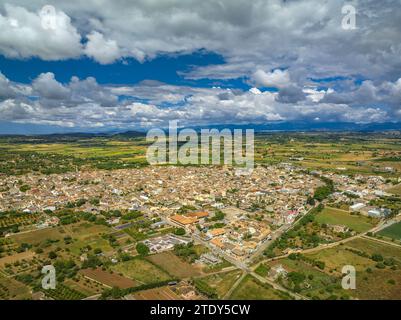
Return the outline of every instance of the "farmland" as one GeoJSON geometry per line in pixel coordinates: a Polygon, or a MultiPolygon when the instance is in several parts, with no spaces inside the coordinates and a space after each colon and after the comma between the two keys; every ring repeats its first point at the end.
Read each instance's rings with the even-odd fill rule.
{"type": "MultiPolygon", "coordinates": [[[[85,169],[108,169],[133,168],[146,165],[146,148],[150,143],[145,140],[144,135],[137,134],[133,135],[116,135],[78,136],[69,135],[4,138],[0,138],[1,162],[0,172],[7,174],[23,174],[33,171],[47,174],[73,171],[78,168],[85,169]]],[[[255,135],[255,162],[265,164],[273,164],[295,158],[298,164],[306,168],[350,174],[361,173],[390,175],[385,172],[380,172],[383,167],[390,166],[401,170],[401,164],[396,157],[399,150],[400,138],[383,134],[301,133],[264,133],[255,135]]]]}
{"type": "Polygon", "coordinates": [[[133,287],[137,285],[137,282],[133,281],[132,280],[111,272],[104,270],[100,268],[94,269],[84,269],[80,271],[81,274],[87,278],[88,278],[109,287],[113,287],[114,286],[122,289],[127,288],[133,287]]]}
{"type": "Polygon", "coordinates": [[[401,240],[401,222],[396,223],[386,228],[379,232],[377,234],[391,239],[401,240]]]}
{"type": "Polygon", "coordinates": [[[168,287],[161,287],[159,288],[155,288],[141,291],[134,294],[132,295],[138,300],[180,300],[179,296],[175,293],[168,287]]]}
{"type": "Polygon", "coordinates": [[[357,272],[357,279],[356,290],[348,293],[354,298],[363,299],[401,299],[400,291],[401,279],[401,274],[399,270],[401,267],[401,248],[372,240],[366,239],[355,239],[342,246],[335,248],[324,250],[314,254],[307,254],[306,257],[322,260],[325,264],[324,273],[340,275],[343,265],[351,265],[355,267],[357,272]]]}
{"type": "Polygon", "coordinates": [[[346,211],[334,208],[326,207],[316,217],[316,221],[321,224],[344,225],[353,230],[359,233],[364,232],[372,228],[374,224],[372,220],[364,216],[356,215],[352,215],[346,211]]]}
{"type": "Polygon", "coordinates": [[[233,270],[235,271],[230,271],[222,273],[218,273],[204,277],[201,279],[205,282],[212,288],[216,290],[218,297],[219,298],[223,298],[224,296],[234,284],[236,280],[238,280],[241,275],[241,271],[237,270],[233,270]]]}
{"type": "Polygon", "coordinates": [[[278,300],[289,299],[289,297],[285,294],[272,288],[270,285],[261,283],[261,282],[249,275],[246,275],[238,287],[234,291],[230,297],[230,299],[235,300],[278,300]]]}
{"type": "Polygon", "coordinates": [[[166,271],[173,276],[180,278],[187,278],[199,275],[201,274],[201,271],[197,269],[197,268],[182,260],[170,252],[163,252],[153,255],[149,256],[147,259],[158,266],[166,271]]]}
{"type": "Polygon", "coordinates": [[[146,284],[163,281],[167,280],[171,278],[167,273],[157,266],[150,262],[146,260],[139,258],[134,258],[134,259],[114,265],[112,268],[113,271],[121,274],[128,278],[130,278],[137,282],[141,284],[146,284]]]}
{"type": "Polygon", "coordinates": [[[387,190],[387,192],[397,195],[401,195],[401,184],[400,184],[398,185],[397,185],[387,190]]]}

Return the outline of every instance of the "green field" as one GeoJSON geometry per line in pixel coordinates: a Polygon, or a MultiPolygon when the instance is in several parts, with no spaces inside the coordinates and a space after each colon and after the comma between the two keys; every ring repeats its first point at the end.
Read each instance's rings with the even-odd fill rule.
{"type": "Polygon", "coordinates": [[[368,231],[370,229],[374,226],[373,222],[370,218],[363,216],[357,215],[353,215],[343,210],[327,207],[323,211],[316,216],[316,221],[321,224],[344,225],[353,230],[359,233],[368,231]]]}
{"type": "Polygon", "coordinates": [[[153,283],[167,280],[171,278],[169,274],[153,264],[143,259],[139,258],[134,258],[134,259],[114,265],[111,269],[116,272],[121,274],[126,277],[137,281],[143,284],[153,283]]]}
{"type": "Polygon", "coordinates": [[[235,271],[230,271],[222,273],[218,273],[204,277],[201,279],[205,282],[212,288],[216,289],[217,295],[218,293],[218,298],[223,298],[224,296],[230,289],[235,282],[241,275],[241,271],[237,270],[233,270],[235,271]]]}
{"type": "MultiPolygon", "coordinates": [[[[380,133],[307,133],[297,133],[259,133],[255,135],[255,162],[263,164],[276,164],[283,161],[293,161],[305,168],[349,174],[361,173],[366,174],[379,174],[393,179],[393,174],[380,170],[384,167],[389,166],[401,171],[401,163],[396,153],[400,151],[401,137],[397,136],[389,137],[380,133]],[[346,170],[338,170],[339,166],[346,170]]],[[[146,165],[146,148],[152,142],[147,142],[144,135],[130,135],[119,134],[113,135],[84,136],[80,135],[58,135],[25,137],[21,136],[0,138],[0,173],[11,174],[23,174],[34,171],[46,174],[74,171],[78,168],[109,169],[134,168],[146,165]]]]}
{"type": "Polygon", "coordinates": [[[396,239],[401,240],[401,222],[398,222],[378,232],[379,235],[387,237],[392,239],[396,239]]]}
{"type": "Polygon", "coordinates": [[[341,276],[342,266],[349,265],[354,266],[357,272],[356,285],[356,290],[349,290],[348,293],[351,297],[359,299],[401,299],[401,248],[390,244],[383,243],[373,240],[362,238],[357,238],[341,246],[306,255],[307,257],[317,259],[325,262],[326,266],[324,270],[326,273],[341,276]],[[379,253],[384,258],[379,262],[373,260],[371,256],[379,253]],[[357,250],[353,252],[349,250],[357,250]],[[392,262],[389,265],[388,261],[392,262]]]}
{"type": "Polygon", "coordinates": [[[229,299],[234,300],[276,300],[291,299],[286,294],[276,290],[269,285],[268,284],[264,284],[259,281],[253,277],[247,274],[238,286],[233,292],[229,299]]]}

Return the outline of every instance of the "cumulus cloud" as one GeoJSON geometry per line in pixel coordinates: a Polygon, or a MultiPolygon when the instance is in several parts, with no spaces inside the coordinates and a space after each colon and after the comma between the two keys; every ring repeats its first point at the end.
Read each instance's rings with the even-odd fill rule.
{"type": "Polygon", "coordinates": [[[400,55],[401,51],[401,11],[397,10],[399,3],[393,0],[378,1],[359,1],[354,3],[358,11],[357,29],[350,31],[341,28],[343,2],[336,1],[304,0],[299,1],[265,0],[246,1],[242,0],[224,1],[207,0],[203,1],[192,0],[188,1],[172,0],[162,4],[157,1],[106,1],[63,2],[51,0],[45,2],[56,7],[64,27],[59,29],[57,33],[45,32],[41,29],[37,12],[41,7],[38,1],[14,0],[13,3],[27,9],[8,6],[6,16],[1,16],[0,41],[0,52],[15,57],[39,56],[45,59],[55,59],[59,57],[76,56],[85,52],[102,63],[109,63],[120,57],[133,57],[138,60],[151,59],[161,54],[193,51],[203,49],[221,54],[225,58],[226,64],[193,68],[186,76],[193,79],[205,77],[219,79],[249,76],[257,70],[270,70],[283,66],[289,66],[296,77],[293,81],[298,82],[298,78],[361,74],[368,78],[394,79],[401,67],[400,55]],[[79,37],[91,36],[87,46],[80,50],[79,37]],[[107,48],[102,51],[94,43],[101,43],[107,48]],[[17,21],[21,26],[14,29],[13,22],[17,21]],[[69,17],[75,18],[72,27],[69,17]],[[39,49],[43,42],[45,48],[39,49]]]}
{"type": "Polygon", "coordinates": [[[40,98],[51,99],[55,99],[59,100],[68,98],[70,93],[69,89],[65,87],[60,83],[56,80],[54,74],[50,72],[46,73],[42,73],[34,80],[32,84],[33,92],[39,95],[40,98]]]}
{"type": "Polygon", "coordinates": [[[16,58],[28,58],[32,56],[47,60],[55,60],[79,57],[82,53],[81,42],[81,37],[77,30],[71,23],[71,19],[63,11],[57,10],[54,13],[54,22],[50,25],[44,24],[40,13],[29,11],[23,7],[6,4],[4,5],[5,15],[0,14],[0,52],[7,57],[16,58]]]}
{"type": "Polygon", "coordinates": [[[283,70],[277,69],[273,71],[268,73],[262,70],[258,70],[252,75],[252,79],[256,85],[267,87],[273,87],[282,88],[287,87],[291,84],[290,77],[288,70],[283,70]]]}
{"type": "MultiPolygon", "coordinates": [[[[261,124],[273,121],[300,121],[347,122],[368,123],[401,120],[400,108],[388,109],[379,107],[372,104],[368,106],[332,101],[325,101],[325,97],[336,93],[331,90],[319,90],[311,88],[304,90],[308,98],[294,103],[283,102],[279,92],[263,91],[256,88],[245,91],[220,88],[203,88],[175,86],[153,81],[147,81],[131,86],[106,86],[98,84],[94,78],[80,79],[73,77],[69,83],[60,84],[50,72],[38,76],[31,84],[31,90],[26,90],[26,94],[19,93],[16,97],[7,99],[0,103],[0,120],[59,125],[73,127],[102,128],[132,128],[167,125],[169,120],[179,120],[182,125],[227,124],[261,124]],[[34,100],[29,98],[38,94],[34,100]],[[128,99],[118,99],[123,96],[128,99]]],[[[376,102],[389,98],[383,93],[393,91],[398,94],[399,81],[391,83],[385,82],[375,86],[375,96],[376,102]]],[[[350,95],[358,95],[372,84],[368,83],[348,93],[350,95]]],[[[17,86],[17,83],[9,82],[10,86],[17,86]]],[[[395,95],[392,99],[398,99],[395,95]]]]}
{"type": "Polygon", "coordinates": [[[15,91],[10,82],[0,71],[0,101],[5,99],[14,97],[16,95],[15,91]]]}
{"type": "Polygon", "coordinates": [[[358,14],[356,30],[345,31],[341,27],[341,2],[312,0],[290,1],[274,0],[234,1],[185,1],[173,0],[162,3],[158,1],[102,1],[62,2],[50,0],[45,2],[56,7],[56,28],[44,29],[40,12],[42,1],[13,0],[14,5],[0,6],[0,54],[13,58],[39,57],[44,60],[76,58],[85,55],[102,64],[108,64],[130,56],[142,62],[162,55],[190,53],[200,49],[222,55],[223,63],[199,66],[180,72],[179,76],[194,80],[207,78],[216,80],[241,79],[255,88],[248,91],[196,87],[178,86],[152,81],[144,81],[136,85],[116,86],[98,84],[95,78],[80,79],[73,77],[69,83],[60,83],[52,73],[42,73],[29,85],[13,82],[0,74],[0,119],[17,119],[21,121],[95,127],[124,126],[131,122],[142,124],[160,123],[176,118],[188,123],[242,123],[284,120],[376,122],[401,120],[401,58],[401,11],[396,9],[398,4],[395,0],[355,2],[358,14]],[[276,87],[278,92],[265,92],[263,87],[276,87]],[[344,80],[317,81],[339,77],[344,80]]]}
{"type": "Polygon", "coordinates": [[[109,64],[121,57],[120,51],[116,41],[104,38],[103,34],[96,31],[94,31],[87,36],[88,40],[84,51],[86,55],[93,58],[97,61],[102,64],[109,64]]]}

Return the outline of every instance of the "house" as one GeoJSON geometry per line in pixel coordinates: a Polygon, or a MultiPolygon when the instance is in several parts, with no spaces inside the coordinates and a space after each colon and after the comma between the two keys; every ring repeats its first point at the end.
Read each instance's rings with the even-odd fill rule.
{"type": "Polygon", "coordinates": [[[355,204],[350,206],[350,210],[356,212],[360,210],[366,206],[364,203],[357,203],[355,204]]]}
{"type": "Polygon", "coordinates": [[[181,215],[174,215],[170,217],[170,219],[171,221],[183,227],[185,227],[191,224],[198,222],[198,218],[194,217],[190,217],[181,215]]]}
{"type": "Polygon", "coordinates": [[[209,216],[209,213],[204,211],[200,212],[192,212],[187,214],[188,217],[193,217],[199,219],[205,218],[209,216]]]}
{"type": "Polygon", "coordinates": [[[378,218],[389,216],[388,215],[392,212],[388,209],[382,208],[380,209],[372,209],[368,211],[368,216],[378,218]]]}
{"type": "Polygon", "coordinates": [[[212,238],[223,235],[224,233],[225,235],[226,230],[223,228],[215,228],[217,229],[212,229],[207,232],[207,235],[211,238],[212,238]]]}
{"type": "Polygon", "coordinates": [[[216,237],[218,238],[214,238],[209,242],[211,243],[217,247],[221,249],[225,248],[224,247],[223,238],[221,237],[216,237]]]}

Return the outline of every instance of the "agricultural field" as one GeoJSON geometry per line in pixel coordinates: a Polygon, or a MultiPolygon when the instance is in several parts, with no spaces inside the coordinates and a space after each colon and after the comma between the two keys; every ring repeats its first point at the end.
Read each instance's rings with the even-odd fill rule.
{"type": "Polygon", "coordinates": [[[110,268],[115,272],[121,274],[125,277],[132,279],[136,282],[140,284],[147,284],[164,281],[169,279],[172,277],[161,268],[154,264],[144,259],[140,258],[133,258],[131,260],[119,263],[110,268]]]}
{"type": "Polygon", "coordinates": [[[209,287],[213,288],[217,292],[218,298],[222,299],[225,295],[240,277],[242,273],[242,272],[238,270],[233,270],[235,271],[232,271],[217,273],[204,277],[200,278],[207,283],[209,287]]]}
{"type": "Polygon", "coordinates": [[[249,275],[244,277],[244,278],[238,286],[233,292],[230,297],[231,300],[279,300],[290,299],[290,297],[284,293],[276,290],[269,285],[261,283],[260,281],[249,275]]]}
{"type": "Polygon", "coordinates": [[[67,235],[62,227],[57,227],[55,228],[50,228],[34,230],[29,232],[23,233],[19,233],[11,236],[10,238],[14,241],[19,244],[26,243],[33,245],[39,245],[47,240],[56,241],[60,241],[67,235]]]}
{"type": "Polygon", "coordinates": [[[108,287],[115,287],[123,289],[133,287],[137,285],[138,283],[126,277],[120,275],[116,273],[98,268],[94,269],[89,268],[85,269],[79,271],[80,274],[89,279],[95,281],[108,287]]]}
{"type": "Polygon", "coordinates": [[[341,279],[340,275],[324,272],[309,261],[300,258],[294,259],[285,258],[274,262],[269,263],[266,268],[269,269],[277,265],[281,265],[288,272],[287,276],[278,279],[277,281],[284,287],[290,290],[301,294],[311,299],[317,300],[334,299],[349,299],[347,292],[341,288],[341,279]]]}
{"type": "Polygon", "coordinates": [[[348,293],[352,298],[361,299],[401,299],[401,247],[383,243],[368,239],[362,238],[355,239],[341,246],[334,248],[324,250],[311,254],[306,254],[305,257],[322,260],[325,264],[324,272],[330,275],[341,276],[342,266],[349,265],[354,266],[357,272],[356,289],[348,293]]]}
{"type": "MultiPolygon", "coordinates": [[[[0,173],[11,174],[24,174],[32,171],[47,174],[74,171],[78,168],[83,169],[115,169],[139,167],[147,165],[145,155],[147,146],[152,142],[147,142],[143,134],[135,133],[112,135],[63,135],[28,137],[8,137],[0,138],[0,164],[0,173]]],[[[366,174],[381,174],[390,178],[391,174],[381,171],[385,167],[390,166],[397,170],[401,170],[399,147],[401,140],[398,136],[390,136],[385,134],[375,133],[258,133],[255,137],[255,162],[265,164],[274,164],[283,161],[293,161],[306,168],[349,174],[361,173],[366,174]]]]}
{"type": "Polygon", "coordinates": [[[318,223],[322,224],[339,225],[343,225],[359,233],[365,232],[374,227],[374,220],[370,218],[364,216],[358,215],[352,215],[348,212],[343,210],[329,207],[325,207],[322,212],[318,213],[315,219],[318,223]]]}
{"type": "Polygon", "coordinates": [[[7,278],[0,273],[0,299],[9,300],[14,300],[29,299],[31,296],[29,288],[27,287],[23,284],[17,281],[12,278],[7,278]]]}
{"type": "Polygon", "coordinates": [[[91,296],[96,294],[100,294],[104,290],[104,286],[101,284],[95,281],[89,279],[85,277],[81,274],[77,274],[74,279],[66,279],[64,282],[68,287],[74,290],[78,291],[82,293],[86,296],[91,296]]]}
{"type": "Polygon", "coordinates": [[[170,287],[165,286],[165,287],[156,288],[140,291],[133,294],[134,298],[138,300],[180,300],[180,298],[176,293],[172,291],[170,287]]]}
{"type": "Polygon", "coordinates": [[[105,226],[101,225],[96,225],[89,223],[85,222],[83,223],[76,224],[65,226],[63,227],[66,234],[73,238],[74,240],[70,247],[70,252],[74,254],[79,255],[85,247],[89,246],[93,248],[98,248],[102,250],[102,252],[106,252],[114,250],[109,243],[103,236],[110,233],[111,229],[105,226]]]}
{"type": "Polygon", "coordinates": [[[398,185],[393,187],[387,190],[385,190],[389,193],[391,193],[397,195],[401,195],[401,184],[398,185]]]}
{"type": "Polygon", "coordinates": [[[384,229],[377,233],[378,235],[383,236],[388,238],[397,240],[401,240],[401,222],[398,222],[384,229]]]}
{"type": "Polygon", "coordinates": [[[192,265],[184,261],[175,255],[171,252],[164,252],[153,255],[150,255],[147,259],[164,270],[165,270],[171,275],[175,277],[182,278],[188,278],[201,275],[201,272],[198,267],[192,265]]]}
{"type": "Polygon", "coordinates": [[[55,289],[53,289],[45,290],[45,294],[49,297],[54,300],[80,300],[86,297],[86,295],[79,291],[77,291],[63,284],[58,284],[55,289]]]}

